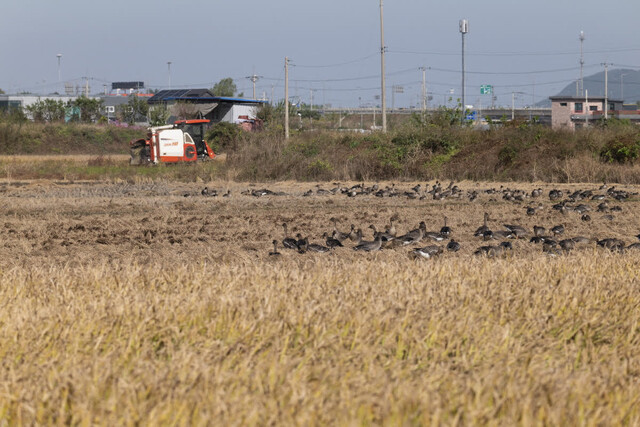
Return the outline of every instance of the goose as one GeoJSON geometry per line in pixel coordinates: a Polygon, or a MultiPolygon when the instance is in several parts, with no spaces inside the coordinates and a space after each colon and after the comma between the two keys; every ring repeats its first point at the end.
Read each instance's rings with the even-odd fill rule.
{"type": "Polygon", "coordinates": [[[396,238],[399,243],[404,246],[416,243],[422,240],[426,231],[426,223],[423,221],[421,221],[418,228],[410,231],[404,235],[396,238]]]}
{"type": "Polygon", "coordinates": [[[581,216],[581,220],[585,222],[587,222],[591,221],[591,218],[589,214],[584,214],[581,216]]]}
{"type": "Polygon", "coordinates": [[[273,246],[273,251],[269,252],[269,256],[277,256],[282,255],[280,254],[282,253],[278,252],[277,247],[278,241],[274,239],[272,242],[273,246]]]}
{"type": "Polygon", "coordinates": [[[592,242],[593,242],[593,240],[583,236],[577,236],[570,239],[571,240],[576,244],[588,244],[592,242]]]}
{"type": "Polygon", "coordinates": [[[395,236],[387,232],[380,232],[376,229],[375,225],[372,224],[368,227],[373,230],[374,239],[378,236],[380,236],[383,242],[383,244],[386,243],[392,242],[395,238],[395,236]]]}
{"type": "Polygon", "coordinates": [[[397,218],[395,215],[390,218],[390,223],[386,230],[386,232],[390,234],[391,235],[396,236],[397,233],[396,228],[394,222],[395,220],[396,222],[397,218]]]}
{"type": "Polygon", "coordinates": [[[452,233],[452,229],[447,224],[448,219],[447,216],[444,216],[444,225],[440,230],[440,234],[445,237],[449,237],[452,233]]]}
{"type": "Polygon", "coordinates": [[[499,240],[503,239],[512,238],[514,236],[512,232],[508,230],[500,230],[494,231],[490,230],[486,230],[483,234],[482,236],[484,241],[489,240],[499,240]]]}
{"type": "Polygon", "coordinates": [[[625,242],[619,239],[613,238],[604,238],[606,239],[599,240],[597,241],[597,245],[604,248],[608,249],[612,251],[618,251],[622,252],[624,250],[625,242]]]}
{"type": "Polygon", "coordinates": [[[543,253],[544,253],[549,256],[554,257],[560,256],[564,253],[556,246],[547,245],[543,245],[543,253]]]}
{"type": "Polygon", "coordinates": [[[566,252],[568,252],[573,249],[574,249],[575,245],[576,244],[574,240],[570,239],[564,239],[558,242],[558,243],[561,248],[566,252]]]}
{"type": "Polygon", "coordinates": [[[355,227],[352,223],[351,228],[349,233],[342,232],[337,229],[337,220],[334,216],[329,220],[333,222],[333,237],[341,242],[345,240],[346,239],[351,237],[354,231],[355,227]]]}
{"type": "Polygon", "coordinates": [[[333,194],[328,190],[326,190],[320,187],[320,184],[317,184],[316,187],[316,194],[319,195],[328,195],[333,194]]]}
{"type": "Polygon", "coordinates": [[[282,224],[284,231],[284,237],[282,241],[283,246],[288,249],[295,249],[295,250],[299,249],[297,240],[292,238],[288,237],[287,226],[286,222],[282,224]]]}
{"type": "Polygon", "coordinates": [[[490,258],[499,256],[503,254],[508,250],[512,250],[512,246],[510,242],[505,241],[496,246],[483,246],[477,249],[474,253],[474,255],[486,256],[490,258]]]}
{"type": "Polygon", "coordinates": [[[350,240],[351,240],[357,245],[361,243],[363,238],[363,234],[361,229],[359,228],[350,236],[350,240]]]}
{"type": "Polygon", "coordinates": [[[229,198],[231,194],[231,190],[230,189],[226,189],[228,190],[224,193],[222,197],[228,198],[228,196],[229,198]]]}
{"type": "Polygon", "coordinates": [[[482,226],[481,226],[475,231],[474,236],[477,237],[482,237],[485,232],[489,230],[487,223],[489,218],[489,214],[486,212],[484,214],[484,221],[482,226]]]}
{"type": "Polygon", "coordinates": [[[418,259],[420,258],[427,259],[432,258],[442,253],[443,251],[441,247],[436,245],[429,245],[431,246],[426,246],[422,248],[415,248],[409,252],[409,256],[414,259],[418,259]]]}
{"type": "Polygon", "coordinates": [[[305,237],[304,241],[305,249],[312,252],[321,253],[329,252],[330,250],[328,247],[313,243],[309,243],[308,241],[308,237],[305,237]]]}
{"type": "Polygon", "coordinates": [[[303,248],[304,246],[304,250],[306,250],[305,241],[302,236],[301,233],[297,233],[296,236],[297,239],[296,244],[299,250],[303,248]]]}
{"type": "Polygon", "coordinates": [[[426,238],[428,238],[435,241],[440,241],[444,240],[446,236],[438,232],[433,232],[427,231],[429,232],[425,232],[423,237],[426,238]]]}
{"type": "Polygon", "coordinates": [[[326,242],[327,247],[332,248],[339,247],[343,247],[343,244],[337,239],[333,237],[329,236],[327,232],[324,232],[322,237],[325,239],[325,244],[326,242]]]}
{"type": "Polygon", "coordinates": [[[359,244],[353,248],[355,251],[363,251],[368,252],[377,251],[381,249],[382,245],[382,240],[380,236],[379,236],[372,242],[363,242],[359,244]]]}
{"type": "Polygon", "coordinates": [[[511,233],[513,237],[518,238],[522,238],[528,235],[530,233],[525,228],[519,225],[512,225],[504,224],[504,227],[508,229],[511,233]]]}
{"type": "Polygon", "coordinates": [[[459,251],[461,247],[460,243],[459,243],[453,239],[451,239],[449,243],[448,243],[446,247],[448,251],[455,252],[459,251]]]}
{"type": "Polygon", "coordinates": [[[535,236],[539,237],[544,235],[546,232],[546,228],[542,226],[537,226],[536,224],[533,228],[534,236],[535,236]]]}
{"type": "Polygon", "coordinates": [[[558,226],[554,226],[551,230],[552,233],[556,235],[560,235],[564,233],[565,229],[563,225],[556,225],[558,226]]]}
{"type": "Polygon", "coordinates": [[[543,251],[547,252],[549,250],[557,247],[558,246],[558,242],[552,239],[546,239],[542,242],[543,250],[543,251]]]}

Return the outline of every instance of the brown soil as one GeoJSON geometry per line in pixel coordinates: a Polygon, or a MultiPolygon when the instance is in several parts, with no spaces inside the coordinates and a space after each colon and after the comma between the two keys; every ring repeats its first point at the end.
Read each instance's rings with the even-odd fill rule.
{"type": "MultiPolygon", "coordinates": [[[[350,224],[362,229],[366,239],[372,239],[370,223],[383,230],[392,215],[399,217],[396,225],[399,234],[414,228],[424,220],[429,231],[439,231],[445,214],[462,248],[458,253],[446,253],[443,257],[469,257],[480,246],[500,241],[484,242],[472,234],[482,223],[484,211],[490,213],[489,227],[494,230],[503,229],[502,224],[519,224],[530,230],[535,224],[549,228],[562,223],[567,230],[561,238],[583,236],[594,239],[617,237],[629,244],[636,241],[638,200],[636,195],[623,202],[608,197],[609,206],[619,206],[622,211],[596,212],[599,201],[585,200],[569,204],[589,205],[591,221],[585,222],[577,212],[562,213],[551,208],[554,203],[547,196],[550,188],[561,188],[566,192],[578,189],[590,189],[599,194],[605,192],[594,184],[556,186],[543,184],[508,185],[512,188],[519,187],[530,193],[533,188],[542,187],[544,196],[519,202],[503,201],[500,183],[459,182],[464,194],[458,199],[435,200],[431,198],[411,200],[404,196],[379,198],[372,195],[349,197],[343,194],[303,197],[304,191],[317,189],[313,184],[284,182],[266,185],[271,190],[284,192],[288,195],[255,197],[241,194],[243,190],[265,188],[263,184],[212,182],[204,184],[156,183],[130,184],[126,183],[26,181],[0,183],[0,193],[3,197],[2,220],[3,237],[0,252],[3,266],[46,261],[79,264],[115,259],[128,259],[132,262],[165,264],[199,262],[223,263],[248,260],[271,260],[268,254],[273,239],[283,240],[282,222],[288,222],[290,235],[300,233],[312,242],[323,243],[321,235],[332,230],[331,216],[338,218],[341,231],[348,231],[350,224]],[[219,192],[218,197],[205,197],[200,194],[205,185],[219,192]],[[526,206],[544,205],[534,216],[526,216],[526,206]],[[470,203],[466,194],[474,189],[481,193],[476,200],[470,203]],[[228,189],[232,191],[230,197],[220,197],[228,189]],[[496,189],[496,194],[485,193],[489,189],[496,189]]],[[[409,247],[386,249],[376,254],[364,254],[351,250],[352,242],[327,254],[301,254],[278,247],[284,258],[306,261],[321,256],[356,260],[362,257],[382,257],[406,261],[409,247]]],[[[541,246],[530,243],[527,238],[513,242],[515,256],[542,255],[541,246]]],[[[401,191],[408,190],[417,183],[405,182],[396,185],[401,191]]],[[[417,246],[443,244],[425,240],[417,246]]],[[[624,187],[631,192],[638,192],[638,187],[624,187]]],[[[322,188],[329,189],[335,186],[324,182],[322,188]]],[[[593,250],[594,244],[578,250],[593,250]]],[[[346,187],[355,183],[341,183],[346,187]]],[[[379,183],[381,188],[390,183],[379,183]]]]}

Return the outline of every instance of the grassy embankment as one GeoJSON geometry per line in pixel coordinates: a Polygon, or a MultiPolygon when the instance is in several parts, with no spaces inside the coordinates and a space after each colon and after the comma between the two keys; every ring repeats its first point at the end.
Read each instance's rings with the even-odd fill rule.
{"type": "Polygon", "coordinates": [[[187,181],[222,179],[250,181],[302,180],[457,179],[508,181],[586,182],[603,182],[640,183],[640,169],[634,164],[640,155],[640,129],[635,126],[618,123],[573,132],[557,131],[537,125],[523,123],[483,131],[414,119],[397,124],[389,133],[360,134],[331,131],[295,131],[289,141],[285,141],[275,127],[262,133],[220,132],[210,137],[217,151],[227,154],[227,161],[206,164],[148,168],[129,168],[126,158],[129,140],[144,136],[144,130],[85,125],[0,123],[0,154],[13,155],[34,154],[28,161],[20,162],[7,157],[0,160],[0,177],[15,179],[45,178],[52,179],[137,179],[141,177],[187,181]],[[83,154],[89,157],[50,157],[51,154],[83,154]]]}

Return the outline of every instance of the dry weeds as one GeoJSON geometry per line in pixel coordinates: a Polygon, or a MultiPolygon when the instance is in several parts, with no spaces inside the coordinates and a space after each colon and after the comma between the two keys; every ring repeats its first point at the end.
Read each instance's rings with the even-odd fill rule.
{"type": "MultiPolygon", "coordinates": [[[[0,247],[0,419],[10,424],[367,424],[522,424],[587,425],[640,423],[638,401],[640,362],[638,253],[615,254],[589,246],[556,258],[546,256],[537,245],[517,240],[509,257],[496,259],[476,258],[471,252],[483,243],[471,236],[489,210],[493,229],[503,223],[565,225],[567,236],[618,237],[632,244],[638,231],[636,199],[614,203],[623,208],[610,219],[591,211],[592,222],[583,222],[577,213],[562,214],[551,209],[549,198],[539,199],[545,208],[533,218],[525,215],[524,206],[485,193],[474,202],[338,196],[299,197],[313,184],[278,183],[269,187],[292,195],[256,198],[239,195],[249,184],[211,182],[209,188],[232,189],[231,198],[199,196],[201,186],[164,182],[64,183],[37,181],[2,185],[2,243],[0,247]],[[372,222],[381,228],[396,213],[400,232],[427,221],[429,231],[439,229],[445,213],[463,250],[424,262],[410,261],[404,248],[363,255],[343,247],[329,254],[300,254],[282,249],[281,257],[269,257],[271,238],[282,239],[281,222],[319,243],[322,232],[331,228],[329,217],[339,217],[342,229],[353,223],[364,229],[372,222]]],[[[481,189],[501,184],[459,183],[463,189],[481,189]]],[[[589,184],[560,187],[564,188],[598,188],[589,184]]]]}

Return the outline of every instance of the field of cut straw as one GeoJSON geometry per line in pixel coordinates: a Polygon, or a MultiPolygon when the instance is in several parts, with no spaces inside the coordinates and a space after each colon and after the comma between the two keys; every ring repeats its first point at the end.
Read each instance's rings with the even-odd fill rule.
{"type": "MultiPolygon", "coordinates": [[[[339,185],[285,182],[266,184],[219,182],[192,184],[157,181],[122,182],[14,181],[1,182],[0,307],[0,424],[304,425],[405,424],[456,425],[640,425],[640,251],[636,249],[640,187],[601,188],[593,184],[568,185],[459,182],[458,192],[435,201],[425,182],[419,191],[410,190],[418,182],[396,182],[394,198],[354,192],[320,195],[318,191],[339,185]],[[448,239],[387,247],[370,253],[353,250],[353,241],[326,253],[302,252],[282,248],[283,228],[324,246],[323,232],[332,233],[334,217],[339,231],[362,228],[365,240],[373,240],[369,224],[383,230],[394,216],[398,236],[425,222],[427,231],[439,231],[446,215],[453,232],[448,239]],[[498,237],[506,224],[524,227],[527,237],[487,240],[473,235],[488,212],[488,226],[498,237]],[[571,251],[529,242],[535,226],[544,226],[548,241],[584,237],[571,251]],[[505,239],[514,247],[493,257],[473,255],[479,247],[498,244],[505,239]],[[411,259],[410,249],[435,245],[445,250],[431,259],[411,259]],[[457,253],[444,249],[451,237],[462,245],[457,253]],[[612,250],[597,245],[608,238],[621,242],[612,250]],[[548,196],[550,189],[561,189],[562,197],[552,201],[548,196]],[[565,233],[551,237],[552,226],[562,225],[565,233]],[[219,193],[216,197],[201,195],[204,186],[219,193]],[[534,188],[542,188],[541,197],[529,197],[534,188]],[[276,238],[280,255],[270,255],[276,238]],[[259,196],[265,188],[276,193],[259,196]]],[[[341,183],[347,189],[358,183],[341,183]]]]}

